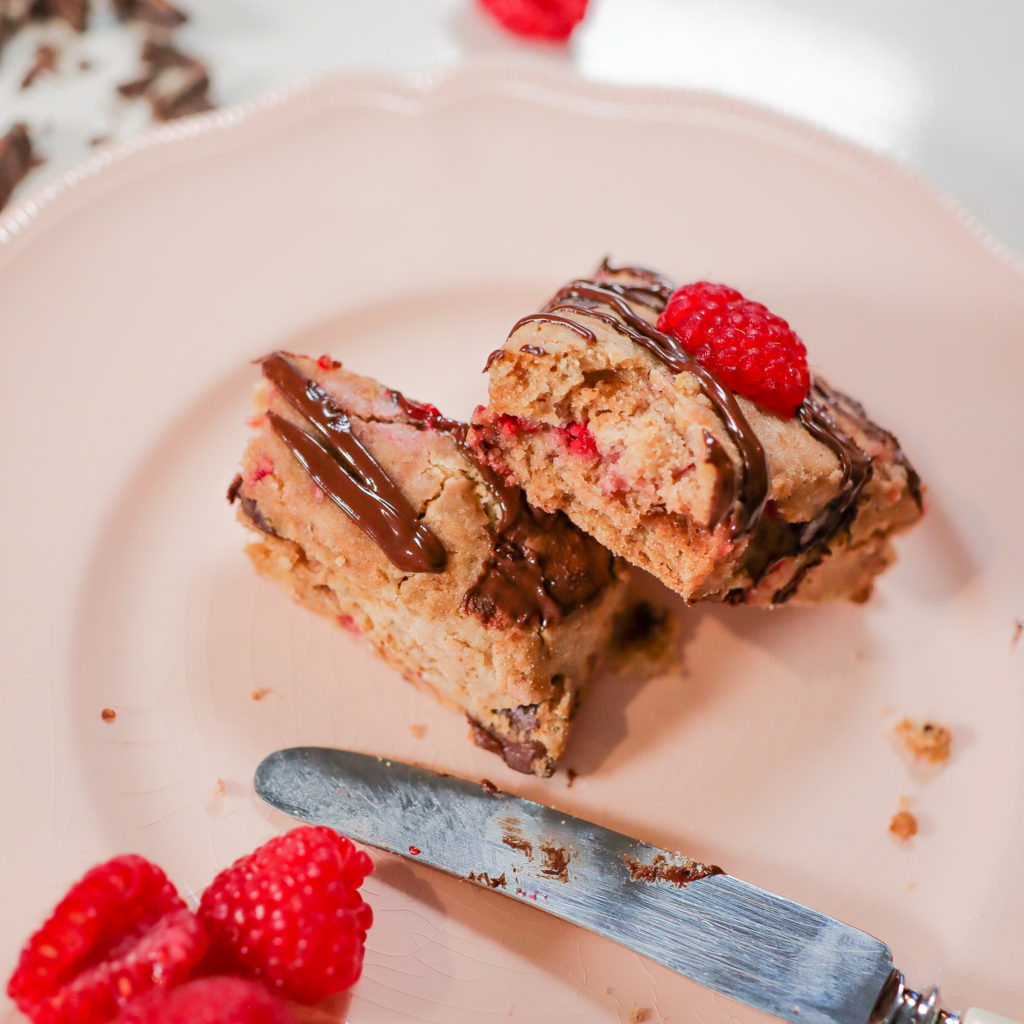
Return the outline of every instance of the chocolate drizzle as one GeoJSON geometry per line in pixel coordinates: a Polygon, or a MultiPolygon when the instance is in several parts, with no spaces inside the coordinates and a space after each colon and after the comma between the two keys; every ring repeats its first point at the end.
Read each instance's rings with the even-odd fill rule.
{"type": "MultiPolygon", "coordinates": [[[[825,382],[814,380],[808,396],[798,410],[799,419],[811,436],[831,449],[839,461],[843,476],[839,494],[827,504],[817,517],[800,525],[797,540],[797,553],[807,558],[787,583],[773,594],[772,604],[782,604],[792,598],[807,575],[829,554],[831,541],[843,531],[849,529],[856,515],[859,498],[874,472],[871,460],[852,438],[839,428],[829,411],[829,406],[835,402],[834,394],[825,382]]],[[[863,421],[878,430],[875,425],[864,416],[863,421]]]]}
{"type": "Polygon", "coordinates": [[[688,372],[697,378],[704,393],[715,407],[740,455],[742,473],[737,495],[738,506],[733,525],[736,536],[746,535],[756,523],[768,497],[770,483],[766,456],[763,446],[744,415],[732,391],[686,352],[676,339],[658,330],[631,309],[628,301],[637,301],[656,311],[663,308],[669,284],[652,272],[637,270],[647,283],[640,285],[623,285],[609,280],[576,280],[560,290],[541,313],[521,319],[513,328],[513,332],[530,321],[569,322],[589,343],[598,341],[594,332],[558,312],[566,310],[598,319],[648,351],[675,373],[688,372]],[[601,306],[614,310],[615,317],[602,311],[601,306]]]}
{"type": "Polygon", "coordinates": [[[820,379],[816,379],[813,386],[821,400],[837,408],[853,420],[861,431],[871,439],[891,446],[894,451],[894,459],[905,471],[908,490],[919,510],[923,510],[923,494],[922,483],[919,475],[903,451],[897,438],[893,434],[870,419],[861,403],[820,379]]]}
{"type": "Polygon", "coordinates": [[[479,576],[467,592],[463,604],[464,610],[480,617],[485,623],[547,626],[557,624],[578,607],[596,599],[613,580],[613,556],[596,541],[576,528],[562,512],[546,513],[529,505],[521,488],[506,483],[467,442],[468,425],[441,416],[433,407],[417,403],[394,391],[390,395],[407,417],[420,426],[449,434],[466,457],[472,461],[495,502],[499,519],[492,528],[492,551],[479,576]]]}
{"type": "Polygon", "coordinates": [[[709,530],[714,530],[725,521],[736,500],[737,484],[732,460],[721,444],[706,428],[703,432],[705,444],[706,461],[716,469],[717,480],[712,497],[710,512],[709,530]]]}
{"type": "Polygon", "coordinates": [[[821,393],[816,382],[798,412],[800,420],[811,436],[831,449],[838,458],[843,475],[839,495],[829,502],[818,516],[802,525],[799,540],[800,547],[805,551],[827,539],[831,538],[850,525],[860,495],[873,473],[870,459],[848,435],[841,431],[824,406],[819,403],[813,395],[821,393]]]}
{"type": "Polygon", "coordinates": [[[396,567],[406,572],[441,572],[446,566],[446,552],[437,537],[421,522],[405,497],[380,465],[352,433],[349,417],[336,405],[322,386],[303,375],[297,366],[280,353],[275,353],[262,360],[263,372],[295,410],[316,429],[318,438],[273,412],[268,412],[268,420],[273,430],[322,490],[366,533],[373,539],[396,567]]]}

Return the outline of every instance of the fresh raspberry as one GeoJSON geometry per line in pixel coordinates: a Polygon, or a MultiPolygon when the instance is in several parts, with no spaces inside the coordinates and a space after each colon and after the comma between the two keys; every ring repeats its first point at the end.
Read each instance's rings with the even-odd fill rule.
{"type": "Polygon", "coordinates": [[[167,993],[154,992],[129,1004],[116,1019],[115,1024],[295,1024],[295,1017],[287,1005],[256,982],[234,977],[214,977],[189,982],[167,993]]]}
{"type": "Polygon", "coordinates": [[[206,952],[208,938],[196,917],[189,912],[162,870],[137,855],[124,855],[91,869],[62,899],[47,922],[30,938],[8,983],[7,994],[35,1024],[96,1024],[110,1020],[127,1001],[156,987],[168,988],[187,979],[206,952]]]}
{"type": "Polygon", "coordinates": [[[658,321],[658,329],[678,339],[684,349],[734,391],[787,418],[791,418],[808,394],[810,379],[805,346],[786,321],[771,312],[762,304],[748,300],[736,290],[723,285],[701,282],[680,288],[672,295],[658,321]]]}
{"type": "Polygon", "coordinates": [[[589,0],[480,0],[481,6],[507,29],[515,34],[529,38],[565,41],[585,15],[589,0]]]}
{"type": "Polygon", "coordinates": [[[581,457],[594,458],[598,456],[598,451],[595,438],[585,423],[574,422],[563,428],[556,428],[556,434],[561,445],[570,453],[581,457]]]}
{"type": "Polygon", "coordinates": [[[372,912],[357,890],[372,868],[370,857],[327,827],[300,827],[274,839],[220,873],[203,894],[198,913],[210,936],[213,952],[242,973],[258,977],[279,993],[296,1001],[313,1004],[356,983],[361,972],[366,932],[372,923],[372,912]]]}

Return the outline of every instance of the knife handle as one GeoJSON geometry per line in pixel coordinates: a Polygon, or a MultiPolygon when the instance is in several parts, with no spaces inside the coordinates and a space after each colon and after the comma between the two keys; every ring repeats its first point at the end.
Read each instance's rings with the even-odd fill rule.
{"type": "Polygon", "coordinates": [[[936,986],[927,992],[916,992],[906,986],[902,972],[894,969],[887,980],[868,1024],[1018,1024],[1010,1018],[974,1006],[961,1015],[941,1009],[939,991],[936,986]]]}
{"type": "Polygon", "coordinates": [[[967,1010],[962,1016],[962,1024],[1018,1024],[1010,1018],[984,1009],[974,1007],[967,1010]]]}

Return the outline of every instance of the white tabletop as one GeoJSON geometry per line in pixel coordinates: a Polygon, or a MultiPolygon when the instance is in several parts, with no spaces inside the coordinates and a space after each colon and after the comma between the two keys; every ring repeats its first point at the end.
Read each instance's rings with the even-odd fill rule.
{"type": "MultiPolygon", "coordinates": [[[[516,40],[491,23],[470,0],[191,0],[192,22],[177,35],[181,46],[210,63],[217,102],[231,105],[305,76],[337,68],[437,69],[475,55],[529,51],[551,61],[569,61],[585,76],[613,82],[682,86],[724,92],[807,119],[910,165],[947,188],[1004,241],[1024,252],[1024,205],[1017,194],[1024,175],[1024,123],[1017,109],[1024,94],[1024,66],[1018,51],[1024,36],[1024,2],[1012,0],[592,0],[591,14],[567,47],[538,46],[516,40]]],[[[39,147],[48,161],[24,185],[26,191],[83,157],[93,136],[125,137],[148,124],[144,103],[128,104],[114,97],[111,85],[132,76],[138,39],[101,8],[84,38],[54,25],[32,27],[7,45],[0,68],[0,128],[21,117],[37,127],[39,147]],[[61,74],[42,78],[26,92],[17,89],[39,41],[56,37],[62,49],[61,74]],[[78,70],[83,57],[92,61],[91,70],[78,70]]]]}

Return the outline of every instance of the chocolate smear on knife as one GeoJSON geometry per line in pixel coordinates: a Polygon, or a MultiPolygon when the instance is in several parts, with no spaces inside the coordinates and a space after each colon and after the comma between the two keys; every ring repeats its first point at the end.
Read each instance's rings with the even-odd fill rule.
{"type": "Polygon", "coordinates": [[[441,543],[425,524],[420,522],[416,512],[382,467],[353,434],[349,418],[334,402],[323,387],[303,374],[297,366],[280,353],[275,353],[262,360],[263,373],[295,410],[312,424],[319,438],[272,412],[267,414],[271,427],[313,479],[350,519],[373,539],[396,567],[408,572],[440,572],[445,568],[447,556],[441,543]]]}
{"type": "Polygon", "coordinates": [[[662,854],[657,854],[650,863],[644,863],[631,855],[626,855],[624,862],[629,871],[632,880],[648,882],[664,881],[679,887],[703,878],[725,874],[723,870],[716,865],[702,863],[684,858],[680,864],[670,861],[662,854]]]}
{"type": "Polygon", "coordinates": [[[542,862],[540,870],[542,875],[565,883],[569,881],[568,869],[572,858],[572,852],[552,841],[541,842],[540,849],[542,862]]]}
{"type": "Polygon", "coordinates": [[[507,884],[505,873],[493,878],[486,872],[471,872],[466,876],[468,880],[493,889],[501,888],[505,888],[507,884]]]}

